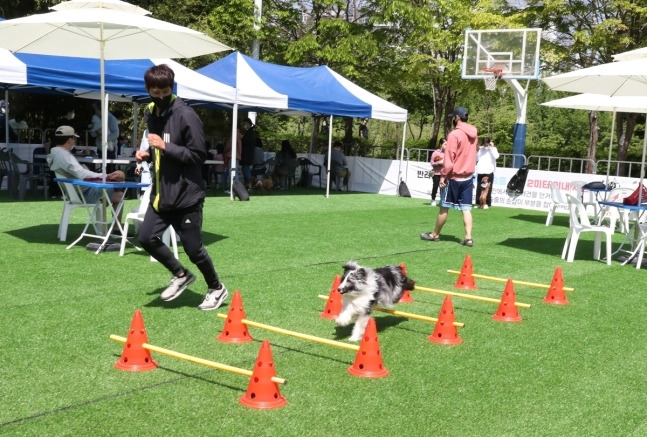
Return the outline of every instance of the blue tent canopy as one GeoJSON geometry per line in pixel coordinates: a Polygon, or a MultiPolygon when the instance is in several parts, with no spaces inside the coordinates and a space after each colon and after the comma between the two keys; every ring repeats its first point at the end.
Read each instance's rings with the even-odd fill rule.
{"type": "MultiPolygon", "coordinates": [[[[47,92],[99,99],[100,83],[100,63],[98,59],[15,53],[0,48],[0,87],[12,91],[47,92]]],[[[142,59],[138,60],[109,60],[105,62],[105,88],[111,99],[141,102],[149,99],[143,80],[145,71],[153,65],[167,64],[174,70],[176,77],[176,88],[174,92],[191,104],[208,104],[224,108],[231,108],[235,100],[235,89],[212,79],[208,78],[169,59],[142,59]]]]}
{"type": "Polygon", "coordinates": [[[407,118],[407,111],[363,89],[344,78],[326,66],[311,67],[307,68],[282,66],[253,59],[238,52],[235,52],[197,71],[202,74],[238,89],[240,107],[251,110],[264,109],[272,109],[287,113],[303,113],[355,117],[365,117],[393,121],[404,122],[407,118]],[[265,96],[271,95],[271,99],[253,97],[258,94],[260,89],[265,96]]]}

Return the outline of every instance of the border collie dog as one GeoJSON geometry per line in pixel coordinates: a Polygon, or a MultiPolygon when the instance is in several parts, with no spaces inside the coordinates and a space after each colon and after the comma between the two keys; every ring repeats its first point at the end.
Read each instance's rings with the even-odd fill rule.
{"type": "Polygon", "coordinates": [[[346,326],[356,319],[349,341],[358,341],[362,338],[372,310],[376,306],[391,307],[398,302],[405,290],[413,290],[416,283],[404,274],[400,266],[386,266],[375,269],[359,266],[355,261],[349,261],[344,267],[344,273],[341,283],[338,288],[338,292],[342,295],[342,309],[335,321],[338,326],[346,326]]]}

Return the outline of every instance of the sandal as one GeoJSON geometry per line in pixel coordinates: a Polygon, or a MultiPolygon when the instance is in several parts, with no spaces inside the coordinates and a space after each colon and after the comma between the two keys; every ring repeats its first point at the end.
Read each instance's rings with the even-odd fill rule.
{"type": "Polygon", "coordinates": [[[428,233],[422,233],[421,232],[420,237],[422,240],[438,242],[440,240],[439,236],[432,236],[432,234],[428,233]]]}
{"type": "Polygon", "coordinates": [[[471,239],[465,239],[460,243],[465,246],[472,247],[473,245],[473,240],[471,239]]]}

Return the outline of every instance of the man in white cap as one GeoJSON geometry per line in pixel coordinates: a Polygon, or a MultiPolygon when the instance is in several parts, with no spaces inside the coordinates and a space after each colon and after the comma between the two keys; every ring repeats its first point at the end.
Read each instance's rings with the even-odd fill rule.
{"type": "MultiPolygon", "coordinates": [[[[51,170],[59,177],[73,179],[102,179],[102,174],[91,171],[79,163],[75,156],[71,153],[71,149],[75,146],[77,137],[79,137],[71,126],[59,126],[55,132],[55,144],[47,158],[47,162],[51,170]]],[[[94,188],[88,187],[84,189],[83,194],[87,203],[95,203],[101,198],[102,190],[94,188]]],[[[119,204],[123,195],[123,191],[114,191],[112,188],[107,190],[114,208],[119,204]]],[[[125,175],[123,171],[117,170],[107,175],[107,180],[110,181],[120,182],[125,180],[125,175]]]]}

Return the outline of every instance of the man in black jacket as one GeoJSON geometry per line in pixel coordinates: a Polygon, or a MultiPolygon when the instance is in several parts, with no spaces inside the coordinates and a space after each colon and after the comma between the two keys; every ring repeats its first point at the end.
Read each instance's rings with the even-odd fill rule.
{"type": "Polygon", "coordinates": [[[204,181],[202,177],[202,167],[207,155],[201,121],[193,109],[186,105],[183,100],[172,94],[174,82],[174,71],[163,63],[147,70],[144,77],[147,90],[152,100],[144,112],[147,123],[149,151],[139,150],[135,154],[138,161],[150,161],[154,168],[151,202],[139,232],[139,240],[142,247],[173,274],[170,285],[161,293],[161,299],[167,302],[176,298],[195,280],[195,276],[176,259],[169,248],[162,243],[161,236],[169,225],[179,235],[188,258],[200,269],[209,290],[199,308],[203,310],[217,309],[229,295],[226,287],[220,282],[212,261],[202,242],[203,203],[206,194],[204,181]]]}
{"type": "Polygon", "coordinates": [[[245,130],[241,141],[242,145],[241,158],[241,164],[244,181],[247,188],[250,189],[251,185],[252,169],[254,158],[254,151],[257,144],[258,134],[255,127],[250,118],[245,118],[242,123],[242,125],[245,130]]]}

